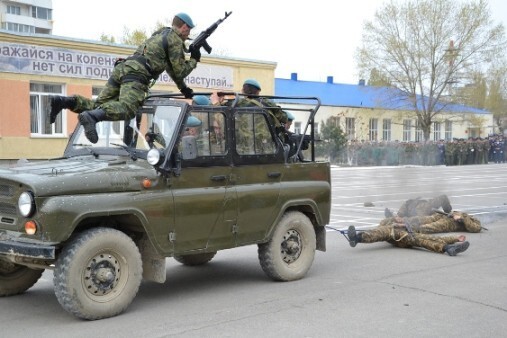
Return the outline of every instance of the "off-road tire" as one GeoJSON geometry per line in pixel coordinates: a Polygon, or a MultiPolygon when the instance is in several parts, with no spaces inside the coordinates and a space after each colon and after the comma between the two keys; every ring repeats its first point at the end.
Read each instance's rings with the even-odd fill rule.
{"type": "Polygon", "coordinates": [[[111,317],[119,314],[125,310],[137,294],[142,278],[142,265],[141,256],[137,247],[130,237],[118,230],[107,228],[94,228],[85,231],[75,236],[62,251],[57,260],[54,273],[54,285],[56,297],[61,305],[65,310],[79,318],[93,320],[111,317]]]}
{"type": "Polygon", "coordinates": [[[184,265],[191,266],[196,266],[205,264],[212,260],[216,254],[216,252],[212,252],[208,253],[204,253],[185,255],[178,256],[174,256],[174,259],[178,262],[184,265]]]}
{"type": "Polygon", "coordinates": [[[33,286],[41,277],[44,271],[43,269],[33,269],[20,265],[0,260],[0,297],[16,295],[24,292],[33,286]]]}
{"type": "Polygon", "coordinates": [[[295,211],[291,211],[286,213],[277,225],[269,242],[258,245],[258,255],[261,267],[266,274],[275,281],[287,281],[298,280],[305,276],[312,264],[314,259],[316,247],[316,237],[314,228],[309,218],[302,213],[295,211]]]}

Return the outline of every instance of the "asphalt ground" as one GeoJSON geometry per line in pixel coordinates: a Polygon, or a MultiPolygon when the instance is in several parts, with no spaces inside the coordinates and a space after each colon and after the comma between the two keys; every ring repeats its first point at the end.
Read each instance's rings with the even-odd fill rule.
{"type": "Polygon", "coordinates": [[[52,272],[48,270],[34,287],[22,295],[0,299],[1,337],[12,337],[292,337],[505,337],[507,330],[507,164],[490,164],[479,166],[445,167],[415,167],[333,168],[333,205],[330,226],[343,230],[352,224],[364,229],[378,224],[386,207],[396,210],[403,200],[416,197],[427,198],[444,193],[448,195],[454,208],[475,214],[489,230],[476,234],[465,234],[471,244],[468,250],[454,257],[422,250],[396,248],[387,243],[359,244],[353,249],[339,232],[331,230],[327,233],[327,252],[316,252],[314,264],[305,278],[292,282],[274,282],[265,276],[258,262],[256,245],[222,251],[207,265],[197,268],[183,266],[171,259],[167,260],[167,280],[164,285],[144,281],[137,296],[126,312],[117,317],[91,322],[76,319],[61,308],[53,293],[52,272]]]}

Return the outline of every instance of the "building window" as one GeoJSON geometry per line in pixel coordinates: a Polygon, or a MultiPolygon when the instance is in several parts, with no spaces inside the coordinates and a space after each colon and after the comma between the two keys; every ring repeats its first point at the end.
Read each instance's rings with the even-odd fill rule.
{"type": "Polygon", "coordinates": [[[403,121],[403,141],[407,142],[412,140],[411,139],[412,120],[406,119],[404,120],[403,121]]]}
{"type": "Polygon", "coordinates": [[[9,31],[25,33],[35,33],[35,27],[33,26],[26,25],[22,24],[7,22],[2,24],[2,28],[7,30],[9,31]]]}
{"type": "MultiPolygon", "coordinates": [[[[118,121],[104,121],[103,123],[97,124],[96,128],[99,138],[111,137],[111,136],[115,138],[120,139],[124,129],[125,122],[122,120],[118,121]]],[[[92,99],[95,100],[100,93],[104,87],[92,87],[92,99]]]]}
{"type": "Polygon", "coordinates": [[[301,122],[295,122],[294,127],[294,133],[297,134],[301,134],[301,122]]]}
{"type": "Polygon", "coordinates": [[[15,6],[9,5],[7,7],[7,14],[21,15],[21,11],[19,6],[15,6]]]}
{"type": "Polygon", "coordinates": [[[331,122],[333,127],[339,128],[340,126],[340,117],[338,116],[335,116],[331,117],[331,122]]]}
{"type": "Polygon", "coordinates": [[[383,119],[383,141],[391,141],[391,119],[383,119]]]}
{"type": "Polygon", "coordinates": [[[35,18],[45,20],[52,20],[52,9],[50,9],[42,7],[32,6],[32,17],[35,18]]]}
{"type": "Polygon", "coordinates": [[[369,120],[369,140],[372,141],[377,141],[378,137],[378,119],[374,118],[373,118],[369,120]]]}
{"type": "Polygon", "coordinates": [[[445,140],[447,141],[451,141],[453,137],[452,136],[452,121],[446,120],[445,123],[445,140]]]}
{"type": "Polygon", "coordinates": [[[416,120],[415,127],[415,141],[417,142],[421,142],[423,139],[423,135],[421,127],[419,120],[416,120]]]}
{"type": "Polygon", "coordinates": [[[439,122],[434,122],[433,125],[433,140],[435,141],[439,141],[441,138],[441,123],[439,122]]]}
{"type": "Polygon", "coordinates": [[[347,117],[345,123],[346,124],[345,129],[347,140],[354,140],[355,138],[355,118],[351,118],[347,117]]]}
{"type": "Polygon", "coordinates": [[[62,94],[63,89],[62,85],[35,83],[30,83],[30,132],[34,135],[54,135],[56,134],[63,135],[62,120],[62,114],[59,114],[54,124],[50,124],[48,112],[50,111],[50,96],[62,94]]]}

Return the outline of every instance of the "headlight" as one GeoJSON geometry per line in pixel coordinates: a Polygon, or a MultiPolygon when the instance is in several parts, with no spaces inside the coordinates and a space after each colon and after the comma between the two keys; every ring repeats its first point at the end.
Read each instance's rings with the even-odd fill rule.
{"type": "Polygon", "coordinates": [[[18,208],[20,212],[20,214],[24,217],[30,217],[35,211],[35,203],[34,198],[31,192],[23,192],[20,196],[18,200],[18,208]]]}
{"type": "Polygon", "coordinates": [[[160,164],[162,160],[162,155],[160,151],[160,150],[154,148],[150,150],[149,149],[147,156],[147,160],[149,164],[154,166],[160,164]]]}

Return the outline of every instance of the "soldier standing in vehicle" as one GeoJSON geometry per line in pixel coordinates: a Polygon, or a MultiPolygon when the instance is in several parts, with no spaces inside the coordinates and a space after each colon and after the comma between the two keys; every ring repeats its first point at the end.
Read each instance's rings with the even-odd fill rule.
{"type": "Polygon", "coordinates": [[[181,92],[187,98],[192,98],[193,90],[186,85],[184,80],[197,65],[201,57],[199,49],[192,50],[190,59],[186,61],[185,54],[186,49],[185,43],[194,24],[190,16],[184,13],[178,13],[173,19],[172,28],[165,27],[155,32],[144,44],[140,45],[134,54],[126,59],[117,61],[108,82],[95,101],[78,95],[68,97],[62,96],[55,96],[51,100],[50,122],[54,123],[58,114],[64,109],[69,109],[79,114],[79,119],[85,130],[85,134],[90,142],[97,143],[98,139],[96,124],[101,121],[113,121],[131,119],[143,103],[152,81],[156,80],[165,69],[181,92]]]}

